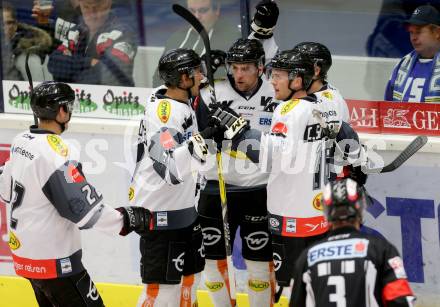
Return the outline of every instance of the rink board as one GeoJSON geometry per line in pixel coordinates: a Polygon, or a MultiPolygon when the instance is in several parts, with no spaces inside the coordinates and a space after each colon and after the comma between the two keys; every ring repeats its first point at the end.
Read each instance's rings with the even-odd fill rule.
{"type": "MultiPolygon", "coordinates": [[[[436,306],[440,300],[439,213],[440,194],[438,187],[440,168],[440,138],[429,138],[429,144],[397,171],[380,175],[371,175],[366,188],[377,201],[365,215],[365,224],[393,242],[402,254],[409,279],[418,297],[418,306],[436,306]]],[[[80,149],[80,159],[83,163],[83,168],[89,179],[103,194],[105,202],[115,207],[127,204],[127,189],[134,160],[131,149],[136,139],[138,121],[86,119],[73,119],[69,132],[64,135],[80,149]]],[[[125,237],[111,237],[92,231],[83,231],[84,263],[94,280],[100,283],[107,283],[123,285],[140,285],[138,241],[136,235],[125,237]]],[[[32,120],[32,116],[0,114],[0,163],[7,155],[12,138],[19,132],[26,129],[32,120]]],[[[414,137],[408,136],[374,135],[361,134],[362,142],[369,142],[370,147],[378,147],[375,152],[388,162],[414,137]]],[[[0,276],[15,276],[7,243],[7,229],[6,218],[9,213],[3,204],[0,207],[0,276]]],[[[132,297],[136,297],[136,288],[129,287],[127,291],[132,297]]],[[[0,286],[10,287],[4,279],[0,279],[0,286]]],[[[240,290],[246,290],[241,283],[240,290]]]]}

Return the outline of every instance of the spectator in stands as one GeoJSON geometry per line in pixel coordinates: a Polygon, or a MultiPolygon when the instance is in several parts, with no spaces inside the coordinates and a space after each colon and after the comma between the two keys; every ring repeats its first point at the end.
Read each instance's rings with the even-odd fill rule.
{"type": "Polygon", "coordinates": [[[122,24],[112,10],[112,0],[78,0],[82,16],[78,25],[71,28],[67,33],[67,38],[62,39],[63,43],[51,54],[49,62],[49,70],[57,81],[91,84],[98,84],[128,86],[134,86],[132,75],[133,69],[133,62],[137,48],[133,32],[126,25],[122,24]]]}
{"type": "MultiPolygon", "coordinates": [[[[405,26],[404,22],[409,18],[416,8],[427,3],[427,0],[383,0],[381,9],[378,16],[377,23],[373,32],[369,37],[367,41],[366,49],[368,56],[380,57],[401,58],[413,49],[410,42],[408,32],[405,26]]],[[[440,0],[429,0],[430,5],[434,6],[438,10],[440,10],[440,0]]]]}
{"type": "Polygon", "coordinates": [[[402,58],[393,71],[385,91],[385,100],[394,101],[425,102],[435,102],[440,103],[440,88],[437,81],[440,69],[440,12],[431,5],[422,5],[416,9],[406,23],[410,36],[410,40],[414,50],[402,58]]]}
{"type": "Polygon", "coordinates": [[[52,78],[43,64],[46,56],[49,51],[52,43],[52,39],[45,31],[23,23],[18,22],[16,16],[16,9],[11,3],[3,2],[3,17],[4,41],[2,45],[3,74],[3,78],[7,80],[28,80],[25,70],[25,61],[27,51],[31,52],[29,59],[29,65],[33,80],[41,81],[48,80],[52,78]]]}
{"type": "MultiPolygon", "coordinates": [[[[240,37],[240,32],[238,27],[225,20],[220,19],[221,0],[187,0],[187,7],[203,25],[207,31],[211,42],[211,49],[227,50],[238,37],[240,37]]],[[[195,50],[199,55],[203,55],[205,51],[203,43],[198,33],[190,26],[182,29],[172,35],[166,42],[164,53],[171,49],[178,48],[187,48],[195,50]]],[[[153,86],[155,87],[161,84],[157,69],[153,78],[153,86]]]]}
{"type": "Polygon", "coordinates": [[[41,10],[40,4],[40,0],[34,0],[32,11],[32,16],[36,21],[39,27],[45,29],[53,35],[54,40],[57,44],[55,48],[61,43],[61,38],[66,38],[67,33],[69,29],[78,24],[80,19],[81,13],[79,5],[79,0],[56,0],[53,4],[49,10],[49,14],[45,13],[41,10]],[[56,15],[56,19],[54,23],[50,23],[51,19],[45,21],[44,15],[52,15],[53,13],[56,15]]]}

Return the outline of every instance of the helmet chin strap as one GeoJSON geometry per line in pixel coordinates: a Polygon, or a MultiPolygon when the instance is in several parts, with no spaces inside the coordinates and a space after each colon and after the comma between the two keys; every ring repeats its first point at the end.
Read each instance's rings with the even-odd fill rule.
{"type": "Polygon", "coordinates": [[[187,92],[188,98],[189,100],[193,96],[191,92],[191,88],[195,85],[195,77],[191,77],[192,82],[192,86],[188,87],[189,88],[184,88],[179,85],[176,87],[187,92]]]}
{"type": "Polygon", "coordinates": [[[66,128],[66,124],[70,122],[72,113],[69,113],[69,119],[65,122],[63,123],[59,122],[56,118],[55,121],[59,126],[61,130],[61,134],[62,133],[64,132],[66,128]]]}
{"type": "Polygon", "coordinates": [[[289,87],[288,88],[290,91],[290,95],[287,95],[289,96],[285,99],[283,100],[286,101],[290,100],[297,91],[298,90],[293,90],[295,89],[291,88],[291,84],[293,81],[292,79],[289,83],[289,87]]]}

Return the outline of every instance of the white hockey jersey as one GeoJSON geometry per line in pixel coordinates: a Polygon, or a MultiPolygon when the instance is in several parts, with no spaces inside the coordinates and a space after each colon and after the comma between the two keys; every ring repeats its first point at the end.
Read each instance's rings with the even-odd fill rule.
{"type": "Polygon", "coordinates": [[[320,119],[332,125],[340,125],[340,118],[337,111],[338,105],[328,101],[316,100],[310,97],[300,99],[293,99],[282,103],[276,108],[272,121],[271,134],[262,135],[261,139],[260,164],[265,169],[269,167],[270,175],[267,187],[267,205],[270,216],[269,222],[271,231],[284,236],[301,237],[313,236],[323,233],[327,230],[327,223],[324,217],[320,199],[322,195],[322,190],[329,175],[326,142],[323,138],[320,119]]]}
{"type": "Polygon", "coordinates": [[[9,243],[13,256],[14,267],[17,275],[30,278],[41,279],[64,277],[78,273],[84,270],[81,260],[82,255],[80,229],[94,228],[110,234],[117,234],[121,231],[123,224],[122,215],[114,209],[104,204],[102,196],[86,179],[81,169],[81,164],[74,160],[76,155],[73,149],[66,144],[61,137],[50,132],[32,126],[30,131],[24,132],[15,137],[11,146],[10,160],[6,163],[3,173],[0,177],[0,195],[3,200],[10,204],[10,224],[9,243]]]}
{"type": "MultiPolygon", "coordinates": [[[[251,127],[263,132],[269,132],[270,126],[272,122],[272,114],[279,102],[273,100],[274,94],[273,88],[263,75],[259,82],[258,89],[251,97],[244,97],[239,92],[234,89],[229,80],[220,81],[215,84],[216,98],[219,103],[225,103],[250,123],[251,127]]],[[[240,154],[239,151],[224,151],[222,155],[223,176],[226,184],[236,186],[236,190],[245,190],[252,187],[265,185],[267,182],[268,174],[261,172],[257,166],[249,161],[244,154],[240,154]]],[[[204,174],[208,180],[218,180],[215,160],[215,156],[212,156],[213,161],[209,161],[208,165],[213,166],[204,174]]],[[[209,104],[211,100],[207,89],[203,89],[201,93],[204,103],[209,104]]]]}
{"type": "Polygon", "coordinates": [[[197,217],[195,206],[198,201],[201,177],[198,172],[202,164],[191,155],[188,149],[186,140],[198,132],[197,122],[194,111],[189,103],[171,99],[163,95],[166,89],[161,89],[152,94],[146,106],[144,119],[140,122],[137,162],[129,192],[130,205],[142,206],[150,210],[153,217],[149,229],[179,229],[191,225],[197,217]]]}
{"type": "Polygon", "coordinates": [[[314,93],[314,94],[318,100],[328,101],[335,105],[338,115],[344,122],[350,123],[349,110],[346,102],[337,88],[327,83],[318,91],[314,93]]]}

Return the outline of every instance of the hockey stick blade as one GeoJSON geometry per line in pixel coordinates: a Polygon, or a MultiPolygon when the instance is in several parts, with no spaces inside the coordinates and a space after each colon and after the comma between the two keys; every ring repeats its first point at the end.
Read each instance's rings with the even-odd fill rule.
{"type": "Polygon", "coordinates": [[[364,173],[368,174],[377,173],[385,173],[394,171],[398,168],[412,156],[426,144],[428,140],[426,136],[417,136],[395,159],[390,163],[382,168],[363,169],[364,173]]]}
{"type": "Polygon", "coordinates": [[[201,37],[205,47],[205,52],[208,56],[206,58],[206,62],[207,76],[209,84],[213,89],[214,86],[214,81],[212,69],[211,64],[211,57],[210,59],[211,52],[210,43],[208,34],[206,30],[197,18],[188,10],[184,7],[178,4],[173,4],[172,7],[173,11],[184,19],[198,32],[201,37]]]}

